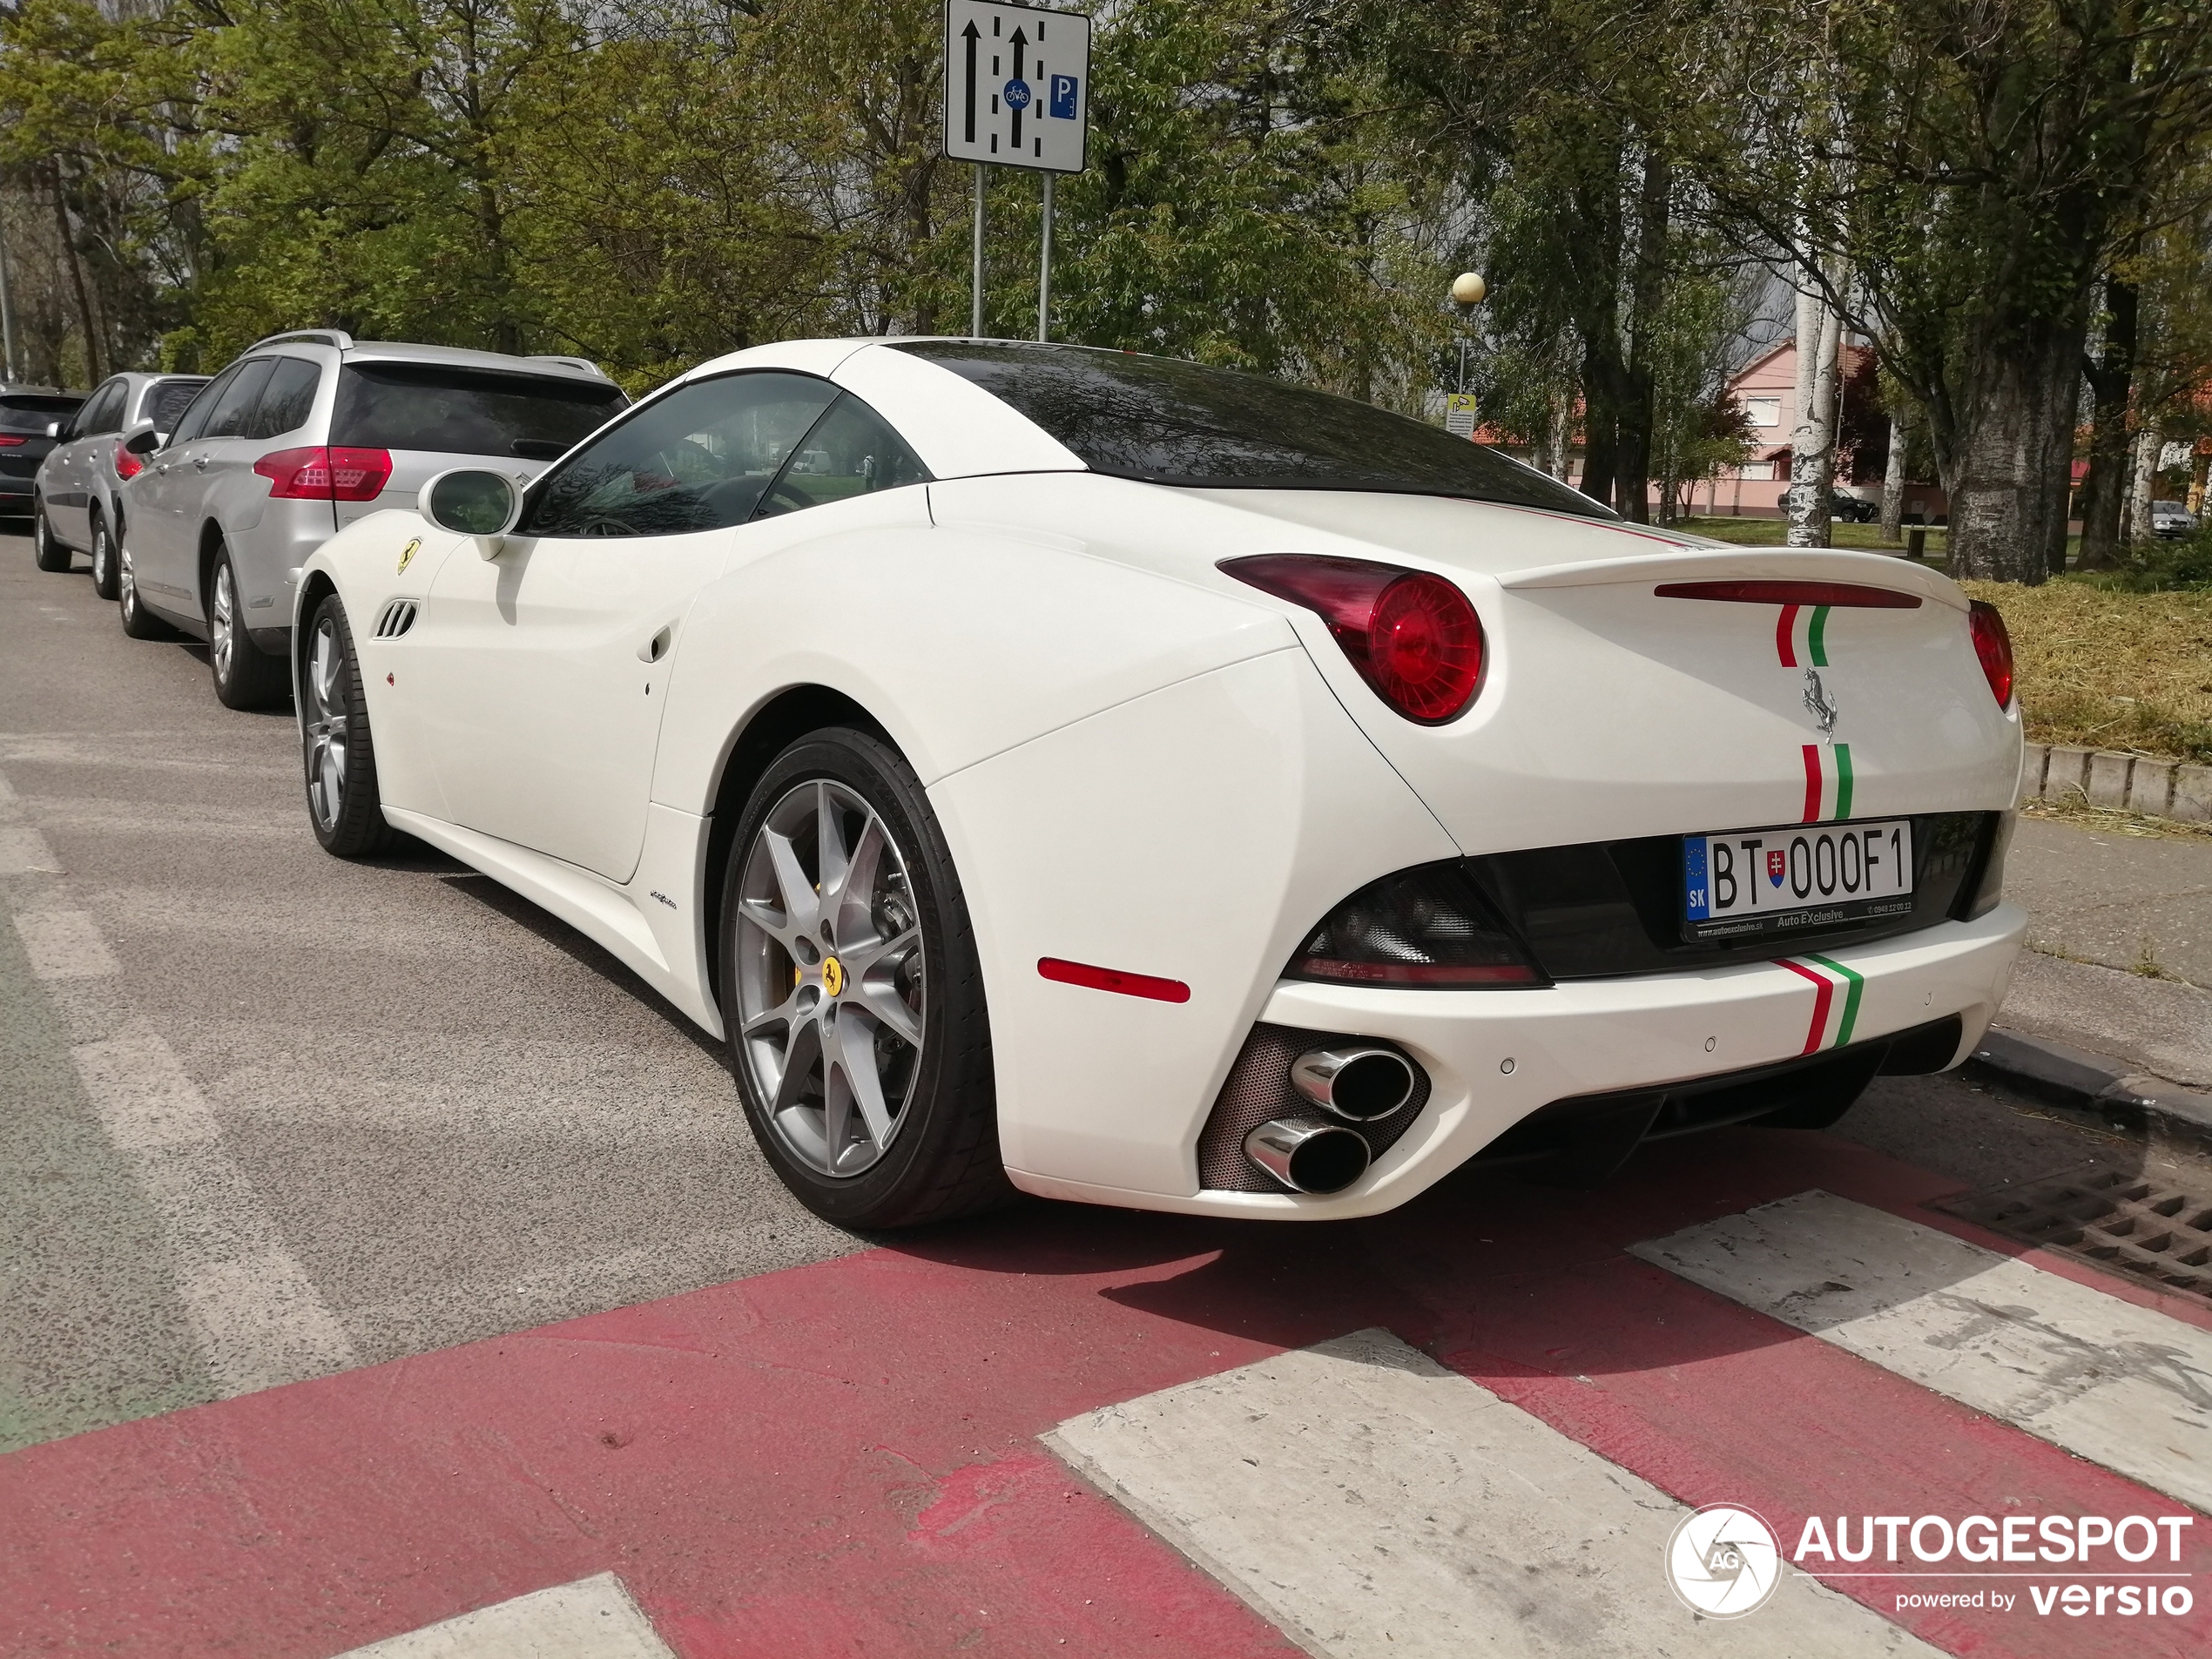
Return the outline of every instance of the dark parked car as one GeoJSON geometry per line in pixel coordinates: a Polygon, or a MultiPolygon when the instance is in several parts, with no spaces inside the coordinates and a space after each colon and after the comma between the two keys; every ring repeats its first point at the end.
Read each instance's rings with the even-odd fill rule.
{"type": "Polygon", "coordinates": [[[0,517],[24,517],[31,516],[36,474],[56,442],[48,433],[53,423],[68,421],[85,400],[82,395],[8,388],[0,389],[0,517]]]}

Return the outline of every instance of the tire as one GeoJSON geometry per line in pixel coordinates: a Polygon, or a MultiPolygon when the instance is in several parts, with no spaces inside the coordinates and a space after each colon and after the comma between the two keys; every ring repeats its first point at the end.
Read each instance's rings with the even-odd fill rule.
{"type": "Polygon", "coordinates": [[[129,637],[139,640],[165,640],[177,637],[176,631],[152,613],[139,600],[127,545],[118,547],[118,604],[122,631],[129,637]]]}
{"type": "Polygon", "coordinates": [[[209,658],[217,698],[225,706],[239,711],[257,711],[278,705],[290,697],[290,678],[287,661],[262,651],[254,643],[243,622],[239,585],[227,550],[218,547],[208,603],[209,658]]]}
{"type": "Polygon", "coordinates": [[[96,594],[102,599],[114,601],[119,597],[119,581],[115,536],[110,530],[104,515],[96,508],[91,516],[91,576],[96,594]]]}
{"type": "Polygon", "coordinates": [[[34,499],[32,520],[32,543],[34,563],[38,570],[51,573],[66,572],[71,569],[73,556],[71,550],[53,536],[43,504],[34,499]]]}
{"type": "Polygon", "coordinates": [[[371,857],[388,850],[398,838],[381,812],[365,691],[343,606],[335,593],[322,597],[309,617],[301,669],[300,720],[308,816],[318,841],[333,856],[351,860],[371,857]]]}
{"type": "Polygon", "coordinates": [[[750,793],[722,876],[722,1004],[741,1101],[764,1155],[794,1195],[819,1217],[848,1229],[885,1230],[922,1225],[991,1208],[1012,1197],[999,1153],[987,1007],[971,925],[944,836],[915,774],[892,746],[862,731],[837,726],[815,732],[785,749],[750,793]],[[844,870],[833,879],[837,900],[820,914],[825,817],[844,870]]]}

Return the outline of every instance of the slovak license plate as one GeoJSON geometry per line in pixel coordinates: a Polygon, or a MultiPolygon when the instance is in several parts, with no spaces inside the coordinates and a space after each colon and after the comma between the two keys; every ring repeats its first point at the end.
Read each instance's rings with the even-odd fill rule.
{"type": "Polygon", "coordinates": [[[1685,937],[1700,940],[1814,928],[1912,912],[1914,864],[1912,820],[1898,819],[1801,826],[1683,837],[1685,937]]]}

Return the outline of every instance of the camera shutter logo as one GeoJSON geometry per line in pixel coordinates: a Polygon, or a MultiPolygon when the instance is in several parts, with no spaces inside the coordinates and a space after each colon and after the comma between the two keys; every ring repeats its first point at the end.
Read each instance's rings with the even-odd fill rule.
{"type": "Polygon", "coordinates": [[[1783,1572],[1781,1553],[1772,1531],[1757,1514],[1736,1506],[1716,1504],[1703,1507],[1682,1519],[1669,1541],[1665,1563],[1669,1581],[1679,1599],[1694,1612],[1712,1619],[1743,1617],[1765,1603],[1778,1585],[1783,1572]]]}

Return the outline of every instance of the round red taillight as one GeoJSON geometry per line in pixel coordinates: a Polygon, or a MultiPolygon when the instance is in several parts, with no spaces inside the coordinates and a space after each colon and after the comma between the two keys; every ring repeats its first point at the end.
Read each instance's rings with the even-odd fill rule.
{"type": "Polygon", "coordinates": [[[1430,574],[1409,574],[1392,582],[1377,600],[1369,623],[1369,678],[1386,701],[1408,718],[1426,724],[1448,720],[1465,709],[1479,685],[1483,664],[1483,635],[1478,617],[1465,596],[1453,584],[1430,574]]]}
{"type": "Polygon", "coordinates": [[[1973,646],[1988,685],[2000,708],[2009,706],[2013,699],[2014,676],[2013,656],[2006,627],[1997,607],[1984,601],[1972,601],[1970,611],[1970,631],[1973,646]]]}
{"type": "Polygon", "coordinates": [[[1463,712],[1480,688],[1484,665],[1484,635],[1478,615],[1462,590],[1441,577],[1371,562],[1316,555],[1264,555],[1226,560],[1218,568],[1239,580],[1316,611],[1366,683],[1397,712],[1420,724],[1442,725],[1463,712]]]}

